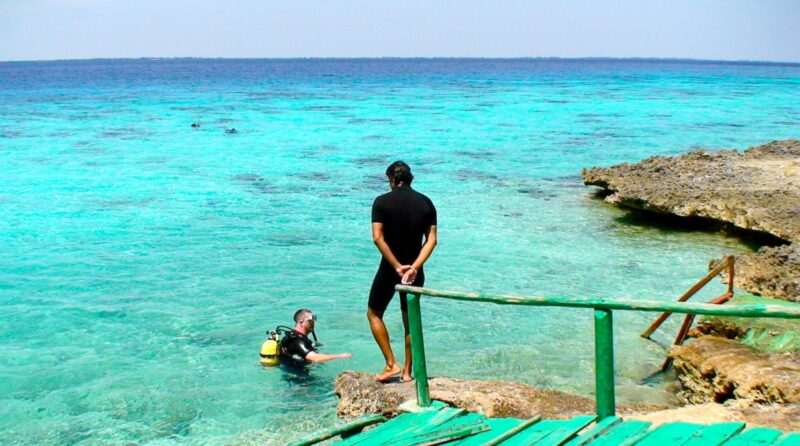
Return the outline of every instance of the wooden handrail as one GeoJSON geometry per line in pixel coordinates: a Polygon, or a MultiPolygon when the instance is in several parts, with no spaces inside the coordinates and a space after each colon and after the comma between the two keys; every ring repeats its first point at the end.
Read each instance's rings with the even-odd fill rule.
{"type": "MultiPolygon", "coordinates": [[[[412,363],[416,380],[417,402],[420,407],[427,407],[431,405],[428,384],[421,316],[420,299],[422,295],[433,297],[466,301],[513,305],[568,307],[593,309],[595,330],[595,373],[596,407],[598,418],[602,419],[615,415],[615,405],[612,310],[642,311],[680,313],[690,315],[689,320],[698,314],[717,316],[733,316],[749,318],[773,318],[800,319],[800,304],[796,307],[787,305],[722,305],[681,302],[665,302],[645,300],[552,297],[534,296],[520,297],[520,296],[442,291],[418,287],[399,285],[394,288],[399,292],[408,294],[408,311],[412,351],[412,363]]],[[[728,299],[728,292],[714,300],[728,299]]]]}
{"type": "Polygon", "coordinates": [[[727,305],[723,306],[704,303],[668,302],[645,300],[557,297],[531,296],[524,297],[509,295],[457,292],[458,291],[441,291],[432,289],[401,285],[397,285],[395,289],[402,293],[422,295],[457,300],[516,305],[565,307],[654,312],[669,312],[683,314],[697,314],[717,316],[800,319],[800,306],[752,304],[727,305]]]}

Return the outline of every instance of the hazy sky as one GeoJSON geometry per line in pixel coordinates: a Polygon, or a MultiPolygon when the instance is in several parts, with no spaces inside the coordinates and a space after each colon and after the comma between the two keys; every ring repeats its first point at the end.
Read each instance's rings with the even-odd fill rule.
{"type": "Polygon", "coordinates": [[[662,57],[739,60],[800,61],[800,0],[697,0],[545,1],[501,0],[465,1],[409,0],[315,0],[217,0],[0,0],[0,60],[23,60],[131,57],[430,57],[434,56],[497,57],[662,57]]]}

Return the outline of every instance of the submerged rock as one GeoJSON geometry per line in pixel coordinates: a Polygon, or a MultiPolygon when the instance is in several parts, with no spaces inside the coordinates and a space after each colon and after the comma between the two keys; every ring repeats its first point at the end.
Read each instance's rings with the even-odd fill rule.
{"type": "Polygon", "coordinates": [[[766,354],[732,340],[711,336],[702,336],[685,345],[673,347],[670,352],[678,378],[685,389],[681,395],[690,403],[724,402],[736,398],[740,406],[771,403],[800,403],[800,359],[796,353],[766,354]]]}
{"type": "MultiPolygon", "coordinates": [[[[491,417],[511,417],[525,419],[540,414],[543,418],[564,419],[583,414],[593,413],[595,409],[593,400],[562,392],[537,388],[529,385],[495,380],[489,381],[466,380],[440,377],[429,379],[430,398],[491,417]]],[[[353,418],[368,413],[378,413],[390,417],[397,415],[400,404],[416,398],[415,383],[396,383],[383,384],[376,382],[373,375],[363,372],[347,371],[342,373],[336,378],[334,392],[341,399],[336,412],[340,418],[353,418]]]]}
{"type": "Polygon", "coordinates": [[[677,157],[653,157],[636,164],[623,164],[607,168],[583,169],[584,184],[605,188],[605,201],[620,206],[657,213],[702,220],[727,228],[752,233],[774,245],[795,243],[791,245],[767,247],[755,254],[738,256],[735,281],[736,285],[752,293],[788,300],[800,301],[800,140],[774,141],[742,152],[731,150],[718,151],[696,150],[677,157]]]}

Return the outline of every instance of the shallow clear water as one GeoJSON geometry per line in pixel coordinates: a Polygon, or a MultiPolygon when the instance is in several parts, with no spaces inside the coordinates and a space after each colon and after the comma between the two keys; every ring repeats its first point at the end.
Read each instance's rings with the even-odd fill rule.
{"type": "MultiPolygon", "coordinates": [[[[697,147],[740,149],[772,140],[800,136],[800,66],[641,61],[593,61],[391,60],[166,60],[0,63],[0,396],[0,443],[5,444],[282,444],[308,430],[336,422],[332,379],[343,369],[378,371],[382,362],[365,320],[366,297],[379,257],[368,234],[371,199],[388,189],[382,172],[393,159],[407,160],[417,176],[415,187],[432,198],[439,211],[440,244],[425,270],[433,288],[560,296],[597,296],[673,300],[705,274],[709,258],[754,248],[714,232],[678,231],[651,225],[597,200],[580,180],[580,168],[675,154],[697,147]],[[315,368],[308,379],[292,379],[258,366],[257,351],[267,328],[288,322],[298,307],[312,307],[320,316],[318,331],[328,351],[353,351],[353,359],[315,368]]],[[[594,388],[591,312],[423,301],[429,374],[516,380],[591,396],[594,388]]],[[[637,337],[654,315],[617,312],[615,322],[618,398],[623,401],[668,401],[672,389],[665,383],[637,384],[662,361],[664,349],[637,337]]],[[[387,321],[399,348],[399,309],[392,303],[387,321]]],[[[666,343],[679,322],[672,319],[659,337],[666,343]]],[[[719,294],[724,286],[715,281],[703,297],[719,294]]]]}

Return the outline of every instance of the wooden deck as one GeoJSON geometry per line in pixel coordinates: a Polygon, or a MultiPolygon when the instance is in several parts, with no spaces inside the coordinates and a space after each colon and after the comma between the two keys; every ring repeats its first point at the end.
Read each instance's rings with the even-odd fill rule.
{"type": "MultiPolygon", "coordinates": [[[[666,445],[709,446],[719,445],[734,446],[800,446],[800,433],[784,433],[777,430],[757,427],[748,429],[742,422],[722,423],[707,425],[681,422],[667,423],[652,429],[651,423],[642,421],[626,421],[616,416],[608,417],[596,423],[596,416],[581,416],[566,420],[542,420],[538,418],[523,420],[508,418],[489,418],[457,408],[446,407],[439,402],[432,410],[416,413],[405,413],[374,428],[348,437],[336,443],[340,446],[408,446],[415,445],[492,446],[496,445],[509,446],[535,445],[540,446],[581,446],[585,445],[600,446],[623,445],[656,446],[666,445]]],[[[290,446],[308,446],[348,431],[384,421],[381,416],[369,415],[336,427],[312,434],[305,439],[290,444],[290,446]]]]}

